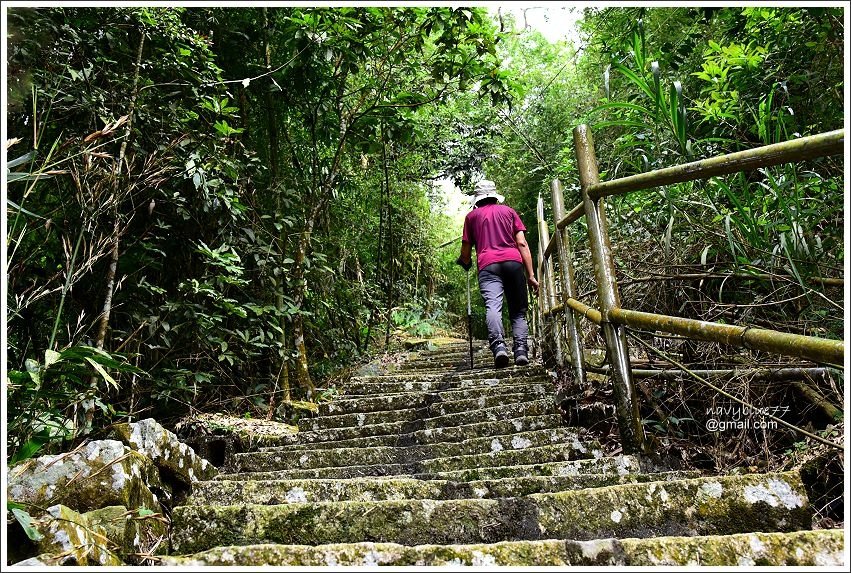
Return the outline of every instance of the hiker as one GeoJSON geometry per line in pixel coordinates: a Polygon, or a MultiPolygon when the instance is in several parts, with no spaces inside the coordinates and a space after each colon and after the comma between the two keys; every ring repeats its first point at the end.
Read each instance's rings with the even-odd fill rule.
{"type": "Polygon", "coordinates": [[[471,248],[475,245],[477,262],[479,288],[485,303],[489,345],[494,357],[494,365],[499,368],[507,366],[509,361],[504,335],[502,320],[503,294],[507,302],[513,338],[513,350],[515,365],[522,366],[528,365],[528,325],[525,316],[528,304],[527,285],[537,294],[538,282],[534,273],[531,254],[524,233],[527,229],[514,209],[502,204],[504,197],[496,192],[494,181],[482,180],[475,185],[472,201],[473,209],[465,218],[462,237],[461,253],[456,262],[466,270],[471,268],[471,248]]]}

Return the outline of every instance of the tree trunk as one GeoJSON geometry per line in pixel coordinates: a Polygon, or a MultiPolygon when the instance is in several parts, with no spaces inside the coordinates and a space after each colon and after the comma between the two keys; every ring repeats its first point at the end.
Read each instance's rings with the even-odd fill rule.
{"type": "MultiPolygon", "coordinates": [[[[276,308],[280,315],[279,328],[280,360],[269,401],[269,410],[266,417],[270,420],[273,415],[279,386],[283,394],[283,400],[287,402],[291,401],[291,392],[289,378],[289,366],[287,356],[287,329],[286,320],[283,316],[284,308],[284,297],[285,281],[282,275],[275,281],[276,287],[276,308]]],[[[268,142],[269,166],[271,178],[271,188],[276,189],[279,178],[279,147],[277,117],[271,91],[267,89],[264,93],[264,103],[266,115],[268,134],[268,142]]],[[[270,26],[267,7],[262,8],[263,17],[264,57],[267,71],[272,70],[272,58],[271,45],[269,41],[269,30],[270,26]]],[[[286,257],[287,239],[285,229],[282,225],[279,236],[281,268],[286,257]]],[[[283,208],[279,196],[276,201],[276,210],[279,221],[283,216],[283,208]]]]}
{"type": "Polygon", "coordinates": [[[388,212],[387,217],[387,239],[386,244],[388,248],[387,263],[386,313],[385,352],[389,345],[391,324],[392,320],[392,302],[394,275],[393,230],[393,216],[392,199],[390,186],[386,152],[386,141],[384,141],[383,125],[382,128],[382,153],[384,176],[384,187],[388,212]]]}
{"type": "Polygon", "coordinates": [[[306,291],[306,282],[304,276],[304,265],[307,255],[310,234],[313,225],[312,216],[306,222],[307,227],[302,233],[297,244],[293,268],[293,281],[295,286],[294,297],[295,306],[298,310],[292,321],[292,327],[294,342],[294,347],[297,352],[296,363],[296,378],[299,386],[306,389],[310,397],[315,393],[315,387],[309,375],[307,355],[304,334],[304,325],[302,312],[306,291]]]}

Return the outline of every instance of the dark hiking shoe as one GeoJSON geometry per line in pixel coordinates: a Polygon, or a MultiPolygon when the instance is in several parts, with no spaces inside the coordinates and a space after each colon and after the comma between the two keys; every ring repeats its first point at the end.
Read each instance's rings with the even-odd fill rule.
{"type": "Polygon", "coordinates": [[[526,344],[515,344],[513,349],[515,365],[520,366],[525,366],[529,364],[528,353],[528,348],[526,344]]]}
{"type": "Polygon", "coordinates": [[[490,346],[494,356],[494,364],[496,368],[502,368],[507,366],[509,362],[509,357],[506,346],[503,341],[496,341],[490,346]]]}

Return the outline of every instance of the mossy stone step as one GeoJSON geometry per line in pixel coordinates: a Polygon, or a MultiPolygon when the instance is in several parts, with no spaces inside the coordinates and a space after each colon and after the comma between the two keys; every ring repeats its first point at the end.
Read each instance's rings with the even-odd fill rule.
{"type": "Polygon", "coordinates": [[[453,442],[471,439],[477,437],[490,437],[518,432],[564,427],[560,414],[546,413],[527,416],[509,417],[499,419],[453,426],[442,426],[415,431],[411,434],[416,443],[453,442]]]}
{"type": "MultiPolygon", "coordinates": [[[[315,431],[331,428],[339,428],[369,425],[401,421],[423,420],[445,415],[478,411],[499,406],[521,403],[536,399],[544,399],[545,393],[529,394],[522,392],[514,392],[492,396],[485,395],[458,400],[432,402],[427,405],[402,409],[373,411],[320,416],[312,418],[303,418],[299,420],[298,426],[301,431],[315,431]]],[[[468,393],[468,396],[479,392],[468,393]]]]}
{"type": "Polygon", "coordinates": [[[222,545],[242,545],[260,542],[321,544],[356,542],[366,540],[414,545],[423,544],[492,543],[507,540],[535,540],[557,538],[584,540],[613,537],[656,537],[670,535],[720,535],[761,531],[792,531],[810,528],[812,514],[798,473],[731,476],[621,485],[503,499],[415,500],[364,502],[328,502],[273,505],[183,506],[173,509],[172,547],[176,553],[191,553],[222,545]]]}
{"type": "Polygon", "coordinates": [[[829,530],[734,534],[714,536],[580,540],[505,541],[489,544],[449,545],[407,545],[367,542],[311,546],[267,544],[221,547],[187,556],[165,557],[162,564],[168,566],[250,566],[255,565],[328,567],[349,566],[363,567],[386,566],[654,566],[806,566],[835,567],[844,565],[844,532],[840,529],[829,530]]]}
{"type": "Polygon", "coordinates": [[[550,462],[567,461],[590,458],[592,454],[582,443],[573,443],[530,447],[518,449],[493,451],[486,453],[426,459],[419,462],[417,473],[424,473],[450,471],[483,467],[496,466],[530,465],[550,462]]]}
{"type": "Polygon", "coordinates": [[[549,376],[548,371],[542,367],[530,365],[523,367],[510,366],[503,368],[484,367],[471,370],[463,370],[454,372],[443,369],[438,372],[430,373],[391,372],[386,374],[379,374],[356,376],[351,377],[351,382],[371,383],[369,382],[380,383],[390,381],[414,381],[419,379],[426,380],[444,379],[450,381],[471,380],[478,380],[494,378],[499,379],[527,379],[533,377],[549,376]]]}
{"type": "MultiPolygon", "coordinates": [[[[595,473],[602,473],[618,475],[648,471],[652,472],[666,471],[670,468],[652,468],[642,467],[642,463],[636,456],[624,455],[605,457],[598,450],[592,453],[601,457],[572,459],[567,461],[555,461],[510,465],[501,464],[507,456],[503,456],[503,460],[484,460],[487,465],[457,469],[423,468],[421,463],[407,464],[382,464],[304,469],[293,469],[265,472],[251,472],[219,474],[216,479],[233,479],[237,480],[256,479],[341,479],[363,477],[414,477],[420,479],[444,479],[456,481],[466,481],[522,477],[531,475],[556,476],[571,476],[595,473]]],[[[462,459],[456,465],[464,465],[462,459]]],[[[527,457],[537,453],[532,451],[527,457]]]]}
{"type": "Polygon", "coordinates": [[[369,416],[364,413],[362,418],[357,414],[346,414],[344,418],[335,421],[333,415],[325,418],[333,418],[327,421],[321,417],[311,419],[299,424],[303,431],[318,431],[338,429],[343,430],[351,428],[364,429],[360,435],[379,435],[394,432],[393,428],[398,428],[395,433],[409,433],[417,430],[471,424],[495,420],[556,413],[556,409],[550,396],[524,402],[512,403],[450,414],[428,417],[426,410],[406,410],[399,414],[391,413],[386,416],[389,421],[382,421],[382,416],[369,416]],[[350,424],[334,428],[335,423],[350,424]],[[423,417],[417,417],[418,411],[423,417]]]}
{"type": "Polygon", "coordinates": [[[221,505],[254,504],[271,505],[285,503],[344,501],[371,501],[413,499],[436,499],[495,498],[515,497],[536,493],[554,492],[586,488],[653,481],[663,481],[701,477],[698,471],[687,472],[677,471],[654,474],[593,474],[578,476],[532,476],[474,481],[426,480],[407,477],[380,479],[368,478],[280,480],[225,480],[197,482],[186,503],[192,505],[221,505]]]}
{"type": "MultiPolygon", "coordinates": [[[[599,473],[617,475],[648,471],[637,457],[629,455],[603,457],[601,452],[591,452],[602,457],[561,461],[514,465],[484,465],[472,468],[451,470],[424,470],[420,464],[392,464],[364,465],[307,469],[292,469],[264,472],[225,473],[217,475],[216,480],[243,480],[314,479],[343,479],[365,477],[388,478],[413,477],[419,479],[443,479],[455,481],[466,481],[520,477],[532,475],[557,476],[572,476],[599,473]]],[[[650,469],[652,473],[664,469],[650,469]]],[[[486,460],[491,463],[499,463],[492,460],[486,460]]]]}
{"type": "Polygon", "coordinates": [[[549,476],[578,476],[595,474],[612,475],[625,475],[646,471],[638,457],[631,455],[603,456],[601,452],[593,452],[594,458],[511,466],[499,465],[448,471],[424,472],[411,475],[423,479],[440,479],[462,481],[488,480],[519,477],[532,475],[549,476]]]}
{"type": "Polygon", "coordinates": [[[591,452],[601,448],[596,441],[582,443],[579,432],[566,428],[549,429],[515,433],[501,436],[473,438],[464,441],[402,447],[386,446],[377,446],[357,448],[335,448],[301,449],[275,448],[262,451],[235,454],[234,467],[244,471],[272,471],[291,468],[312,468],[345,466],[355,464],[406,464],[430,459],[488,454],[546,446],[560,447],[572,450],[572,458],[591,457],[591,452]]]}
{"type": "Polygon", "coordinates": [[[342,395],[346,398],[365,396],[374,397],[391,394],[418,393],[430,392],[437,393],[464,390],[483,390],[489,388],[506,388],[521,391],[529,385],[542,383],[552,385],[551,379],[547,376],[537,376],[526,378],[519,378],[515,376],[500,377],[492,377],[464,378],[455,378],[435,377],[431,378],[419,377],[415,379],[402,379],[386,377],[382,380],[371,379],[367,380],[352,380],[341,387],[342,395]]]}
{"type": "MultiPolygon", "coordinates": [[[[435,403],[456,401],[464,399],[471,399],[471,393],[469,389],[460,389],[435,392],[409,392],[372,396],[362,396],[342,397],[319,405],[319,416],[348,414],[366,412],[373,412],[399,409],[416,408],[435,403]]],[[[477,388],[474,395],[477,399],[521,393],[531,396],[538,396],[542,394],[551,394],[555,391],[552,382],[545,379],[532,379],[520,389],[515,385],[505,387],[495,386],[489,386],[477,388]]]]}
{"type": "Polygon", "coordinates": [[[445,428],[451,426],[456,426],[524,417],[557,413],[551,396],[546,398],[531,400],[530,401],[483,408],[470,411],[437,416],[423,420],[425,429],[445,428]]]}
{"type": "Polygon", "coordinates": [[[437,442],[455,442],[480,437],[492,437],[516,432],[563,427],[563,421],[557,413],[547,415],[526,417],[465,425],[423,430],[399,434],[370,435],[329,441],[329,436],[338,436],[342,433],[348,434],[357,430],[352,428],[325,430],[295,434],[288,443],[275,446],[261,447],[258,451],[268,451],[284,446],[290,450],[324,448],[348,448],[382,446],[407,446],[419,444],[431,444],[437,442]]]}

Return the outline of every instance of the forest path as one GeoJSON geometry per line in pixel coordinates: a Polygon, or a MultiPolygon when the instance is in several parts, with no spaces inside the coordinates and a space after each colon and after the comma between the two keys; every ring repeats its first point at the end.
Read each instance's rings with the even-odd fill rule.
{"type": "Polygon", "coordinates": [[[170,556],[162,560],[164,565],[278,565],[282,566],[375,565],[746,565],[837,565],[843,563],[843,531],[811,530],[812,510],[798,472],[727,475],[710,475],[677,470],[649,458],[630,455],[607,455],[587,426],[567,426],[553,403],[553,378],[539,365],[494,369],[484,343],[477,342],[475,370],[465,370],[469,356],[466,343],[459,340],[399,356],[399,362],[362,371],[345,385],[341,397],[320,407],[320,416],[299,421],[300,433],[284,438],[280,445],[235,455],[225,473],[210,481],[198,483],[185,504],[174,509],[170,556]]]}

